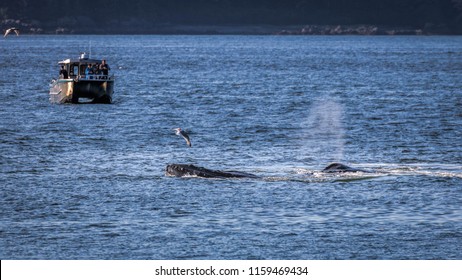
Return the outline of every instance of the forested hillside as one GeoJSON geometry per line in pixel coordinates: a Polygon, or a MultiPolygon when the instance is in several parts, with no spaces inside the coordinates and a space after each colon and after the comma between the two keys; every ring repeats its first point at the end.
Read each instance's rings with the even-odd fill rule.
{"type": "MultiPolygon", "coordinates": [[[[10,25],[21,25],[25,32],[48,33],[60,32],[65,33],[152,33],[167,32],[177,26],[208,26],[220,30],[219,26],[265,26],[280,27],[281,30],[288,26],[327,25],[340,25],[344,26],[363,25],[402,27],[425,30],[432,30],[438,33],[462,34],[462,0],[296,0],[134,0],[130,1],[124,0],[2,0],[0,4],[0,18],[3,28],[10,25]]],[[[195,29],[199,32],[203,29],[195,29]]]]}

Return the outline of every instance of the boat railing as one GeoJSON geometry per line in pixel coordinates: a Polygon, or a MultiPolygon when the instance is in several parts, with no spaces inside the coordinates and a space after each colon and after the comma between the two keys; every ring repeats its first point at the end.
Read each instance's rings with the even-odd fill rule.
{"type": "Polygon", "coordinates": [[[109,81],[114,80],[114,75],[103,75],[92,74],[88,75],[83,75],[77,76],[77,79],[75,80],[82,81],[109,81]]]}

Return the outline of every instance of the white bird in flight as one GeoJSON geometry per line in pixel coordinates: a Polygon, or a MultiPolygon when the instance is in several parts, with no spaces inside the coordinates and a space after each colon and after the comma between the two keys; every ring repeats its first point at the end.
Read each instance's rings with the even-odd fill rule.
{"type": "Polygon", "coordinates": [[[174,130],[176,131],[176,135],[182,136],[186,141],[187,145],[190,147],[192,147],[191,142],[189,136],[185,131],[181,130],[181,128],[175,128],[174,130]]]}
{"type": "Polygon", "coordinates": [[[18,37],[19,35],[19,29],[14,27],[7,29],[4,34],[4,38],[5,37],[12,32],[15,32],[18,37]]]}

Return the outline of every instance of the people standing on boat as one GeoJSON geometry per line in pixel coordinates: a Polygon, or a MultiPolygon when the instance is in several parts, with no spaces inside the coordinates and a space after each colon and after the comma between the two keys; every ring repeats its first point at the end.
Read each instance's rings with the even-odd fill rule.
{"type": "Polygon", "coordinates": [[[65,65],[61,65],[61,69],[59,73],[60,77],[60,78],[64,79],[68,79],[69,75],[68,77],[68,73],[64,66],[65,65]]]}
{"type": "Polygon", "coordinates": [[[85,75],[87,76],[93,74],[94,74],[93,69],[91,64],[88,64],[86,69],[85,70],[85,75]]]}
{"type": "Polygon", "coordinates": [[[109,65],[105,62],[107,61],[103,59],[101,64],[100,64],[99,68],[101,71],[103,75],[107,76],[108,74],[108,72],[110,69],[109,65]]]}
{"type": "Polygon", "coordinates": [[[101,73],[101,71],[99,65],[96,63],[92,68],[93,74],[100,75],[101,73]]]}

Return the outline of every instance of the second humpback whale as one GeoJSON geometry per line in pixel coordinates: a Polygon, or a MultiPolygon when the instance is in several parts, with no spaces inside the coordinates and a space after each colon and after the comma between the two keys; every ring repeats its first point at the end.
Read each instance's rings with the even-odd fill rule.
{"type": "Polygon", "coordinates": [[[354,168],[351,167],[340,163],[332,163],[323,169],[322,172],[331,173],[335,173],[354,172],[361,172],[370,173],[370,171],[354,168]]]}

